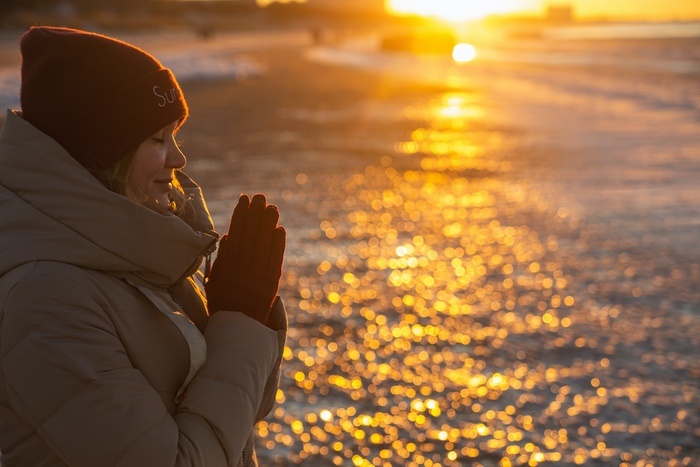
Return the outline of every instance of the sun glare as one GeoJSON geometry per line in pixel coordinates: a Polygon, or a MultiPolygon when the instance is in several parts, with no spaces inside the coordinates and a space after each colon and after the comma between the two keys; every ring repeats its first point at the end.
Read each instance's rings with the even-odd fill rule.
{"type": "Polygon", "coordinates": [[[487,2],[472,0],[387,0],[388,10],[397,14],[412,14],[429,17],[436,17],[443,20],[452,21],[463,21],[480,19],[490,14],[501,14],[519,11],[531,6],[531,0],[492,0],[487,2]]]}
{"type": "Polygon", "coordinates": [[[466,63],[472,61],[476,58],[476,50],[474,46],[470,44],[464,43],[460,43],[455,46],[453,50],[452,56],[455,61],[459,63],[466,63]]]}

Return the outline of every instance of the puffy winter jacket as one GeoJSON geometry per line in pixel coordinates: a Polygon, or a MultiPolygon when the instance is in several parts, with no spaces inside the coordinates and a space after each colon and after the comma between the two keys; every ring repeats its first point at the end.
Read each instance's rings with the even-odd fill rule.
{"type": "Polygon", "coordinates": [[[127,467],[256,465],[253,437],[253,425],[270,411],[274,403],[286,330],[286,312],[277,299],[268,328],[236,311],[222,311],[208,318],[203,297],[192,275],[206,255],[212,253],[217,237],[199,187],[182,173],[177,174],[190,200],[185,218],[158,214],[106,189],[56,142],[10,111],[0,135],[0,447],[4,467],[25,466],[127,467]]]}

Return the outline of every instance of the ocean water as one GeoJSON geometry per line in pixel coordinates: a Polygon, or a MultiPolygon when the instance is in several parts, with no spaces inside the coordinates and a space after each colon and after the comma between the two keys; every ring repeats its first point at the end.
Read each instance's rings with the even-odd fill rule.
{"type": "MultiPolygon", "coordinates": [[[[697,465],[700,460],[699,380],[696,350],[700,342],[700,190],[697,37],[658,25],[610,25],[601,31],[556,32],[560,37],[505,38],[476,44],[480,57],[462,66],[445,57],[379,51],[377,37],[311,48],[306,57],[381,73],[383,88],[370,95],[365,124],[379,129],[366,136],[381,140],[381,125],[391,118],[411,120],[416,126],[378,165],[339,174],[321,164],[308,171],[308,183],[289,200],[316,207],[320,227],[290,246],[287,290],[292,318],[280,406],[259,429],[263,458],[279,465],[433,465],[437,466],[586,465],[697,465]],[[425,95],[405,104],[382,97],[398,79],[425,85],[425,95]]],[[[316,113],[316,120],[349,114],[345,108],[316,113]]]]}
{"type": "MultiPolygon", "coordinates": [[[[247,163],[234,189],[225,169],[238,170],[243,160],[191,160],[198,179],[207,183],[212,215],[226,223],[234,190],[263,186],[279,203],[289,237],[282,292],[290,313],[290,328],[277,407],[257,428],[262,465],[367,466],[655,465],[692,466],[700,463],[700,369],[696,355],[700,340],[700,239],[697,74],[686,66],[647,66],[644,55],[693,61],[698,47],[695,37],[621,38],[609,28],[606,39],[533,37],[476,43],[479,59],[459,66],[448,58],[385,53],[377,49],[376,36],[312,48],[299,34],[291,37],[311,58],[381,73],[388,89],[399,79],[431,84],[424,91],[388,99],[386,89],[368,89],[365,99],[322,110],[311,109],[303,97],[275,117],[308,123],[315,136],[294,149],[247,163]],[[367,157],[368,148],[383,152],[379,161],[367,157]],[[398,139],[393,125],[411,130],[398,139]],[[317,125],[344,122],[333,130],[317,125]]],[[[176,43],[160,38],[140,38],[173,63],[194,63],[193,54],[231,62],[249,59],[264,74],[265,62],[256,62],[255,48],[289,36],[208,44],[187,37],[176,43]]],[[[285,142],[298,134],[266,134],[266,138],[285,142]]],[[[326,79],[320,75],[289,76],[290,80],[326,79]]]]}
{"type": "Polygon", "coordinates": [[[700,166],[700,22],[677,23],[637,23],[558,26],[538,29],[466,30],[459,32],[476,47],[477,55],[473,62],[457,64],[448,56],[391,53],[380,50],[378,37],[364,37],[340,46],[318,47],[307,52],[309,58],[372,70],[387,77],[446,86],[456,92],[484,91],[476,98],[485,118],[495,124],[524,128],[533,150],[554,150],[560,152],[534,180],[553,189],[552,197],[568,198],[568,208],[603,221],[624,216],[640,222],[633,214],[646,213],[649,222],[628,224],[629,229],[647,232],[652,224],[674,226],[656,231],[656,239],[665,246],[680,251],[700,251],[697,242],[700,209],[696,201],[700,196],[696,181],[700,166]]]}
{"type": "Polygon", "coordinates": [[[546,73],[538,78],[549,75],[551,80],[558,79],[558,71],[575,67],[586,79],[591,74],[600,74],[607,79],[610,72],[619,72],[618,88],[601,79],[589,79],[588,88],[576,89],[572,86],[565,90],[575,92],[604,93],[606,98],[624,94],[646,100],[661,107],[674,106],[700,111],[697,77],[700,72],[700,22],[679,23],[613,23],[609,24],[514,28],[486,28],[482,26],[466,26],[457,30],[456,35],[476,46],[477,54],[475,61],[461,66],[457,65],[447,56],[417,56],[406,53],[390,53],[379,50],[379,36],[367,37],[335,47],[319,47],[309,53],[311,58],[390,72],[407,79],[424,80],[437,80],[450,76],[479,74],[484,69],[490,71],[489,65],[533,66],[546,73]],[[662,78],[689,79],[687,85],[681,89],[669,89],[662,78]],[[636,87],[641,86],[640,81],[649,88],[636,87]]]}

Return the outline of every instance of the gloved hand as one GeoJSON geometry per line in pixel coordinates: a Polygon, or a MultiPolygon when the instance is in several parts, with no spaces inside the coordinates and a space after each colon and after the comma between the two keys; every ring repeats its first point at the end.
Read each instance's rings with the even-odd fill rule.
{"type": "Polygon", "coordinates": [[[247,195],[242,195],[232,214],[228,233],[221,237],[218,253],[205,286],[210,315],[220,310],[240,311],[266,325],[270,313],[271,307],[279,289],[286,237],[285,228],[278,226],[279,212],[275,205],[268,205],[264,195],[256,194],[250,202],[247,195]]]}

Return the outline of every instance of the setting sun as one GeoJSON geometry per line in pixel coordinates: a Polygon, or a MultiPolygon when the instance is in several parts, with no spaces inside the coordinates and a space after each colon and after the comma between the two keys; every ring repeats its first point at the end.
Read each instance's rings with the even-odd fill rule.
{"type": "Polygon", "coordinates": [[[413,14],[430,17],[435,17],[450,21],[461,21],[479,19],[490,14],[500,14],[519,11],[532,6],[532,1],[526,0],[495,0],[488,2],[473,2],[462,0],[388,0],[387,5],[389,10],[397,14],[413,14]]]}
{"type": "Polygon", "coordinates": [[[464,63],[472,61],[476,58],[476,50],[474,46],[470,44],[464,43],[460,43],[455,46],[453,50],[452,56],[455,61],[459,63],[464,63]]]}

